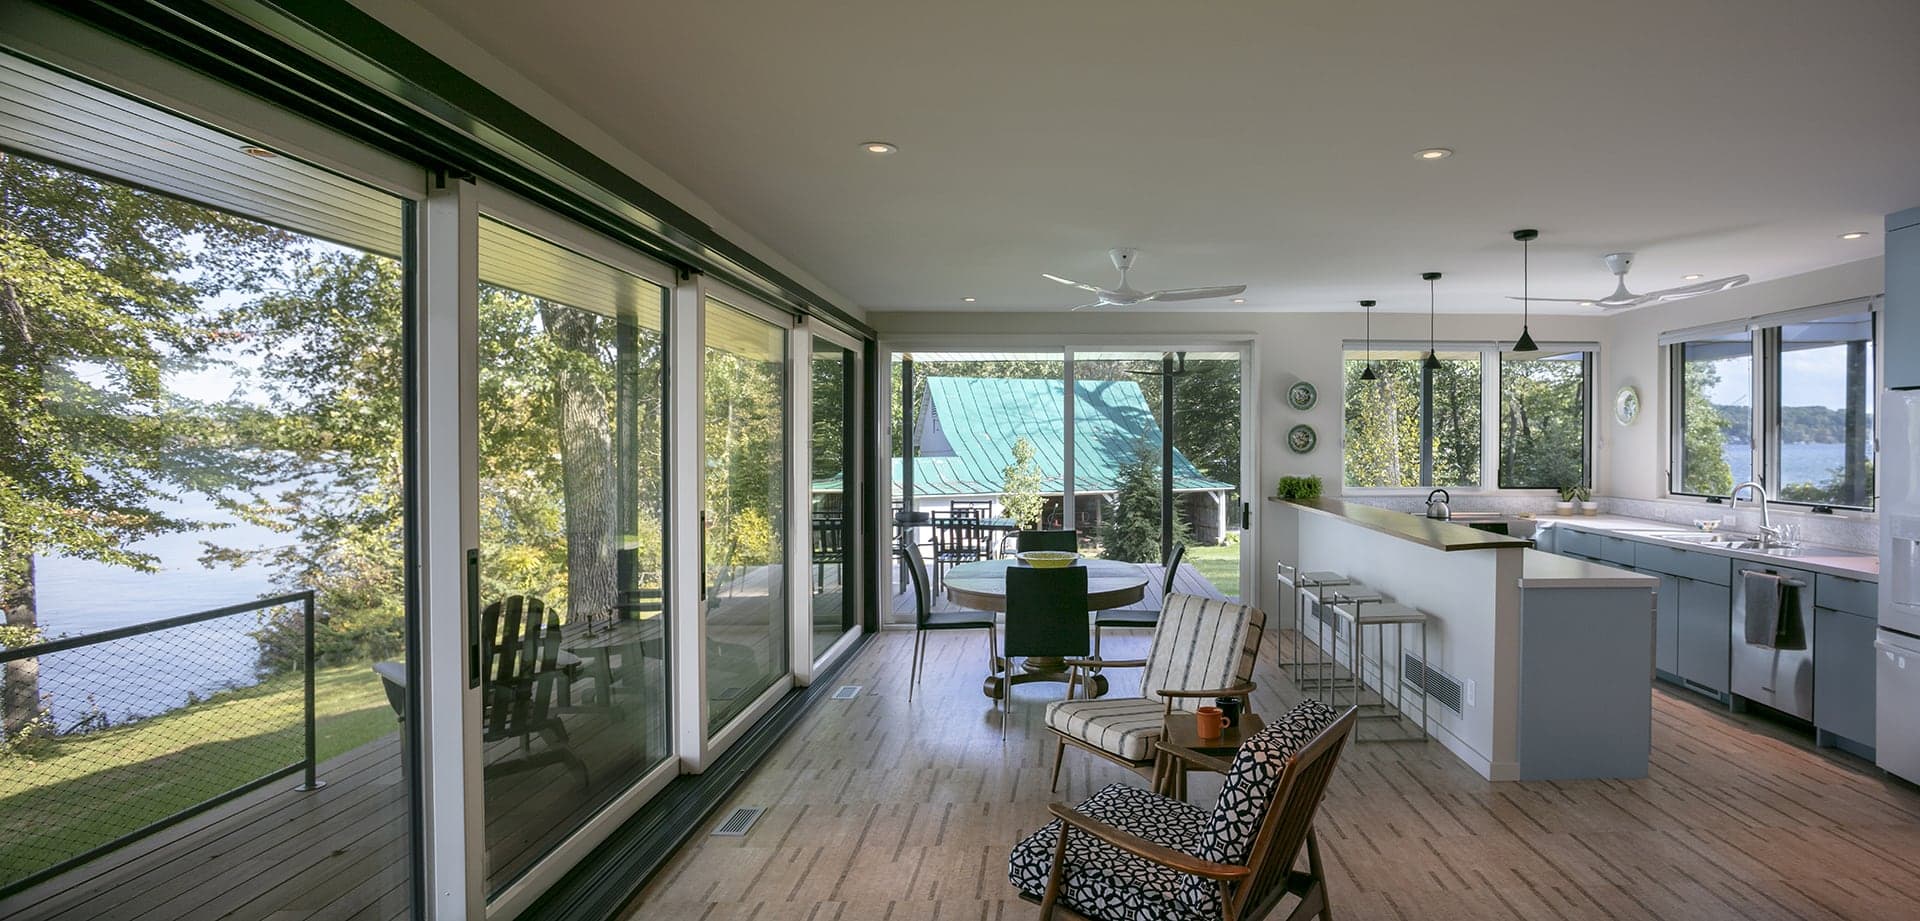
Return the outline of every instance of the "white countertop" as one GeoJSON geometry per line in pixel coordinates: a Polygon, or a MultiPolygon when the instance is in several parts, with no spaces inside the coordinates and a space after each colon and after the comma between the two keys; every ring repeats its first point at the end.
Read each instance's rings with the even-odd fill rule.
{"type": "Polygon", "coordinates": [[[1539,588],[1624,588],[1657,589],[1659,582],[1657,577],[1628,571],[1589,561],[1529,549],[1524,552],[1522,575],[1518,583],[1522,589],[1539,588]]]}
{"type": "Polygon", "coordinates": [[[1535,518],[1538,527],[1561,527],[1619,536],[1736,559],[1769,563],[1849,578],[1877,582],[1879,577],[1879,560],[1877,556],[1856,551],[1808,545],[1788,551],[1764,552],[1653,536],[1648,532],[1669,532],[1695,530],[1683,524],[1620,516],[1602,515],[1561,517],[1543,516],[1535,518]]]}

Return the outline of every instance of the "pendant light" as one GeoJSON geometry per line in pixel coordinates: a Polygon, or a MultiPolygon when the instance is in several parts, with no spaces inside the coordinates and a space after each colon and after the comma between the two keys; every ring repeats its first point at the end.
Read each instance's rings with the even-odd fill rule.
{"type": "Polygon", "coordinates": [[[1378,379],[1371,356],[1371,310],[1377,303],[1373,300],[1360,300],[1360,305],[1366,310],[1366,365],[1359,379],[1363,381],[1373,382],[1378,379]]]}
{"type": "Polygon", "coordinates": [[[1429,283],[1429,297],[1430,335],[1429,350],[1422,363],[1424,369],[1435,371],[1440,370],[1441,364],[1437,356],[1435,345],[1435,307],[1434,282],[1442,276],[1440,272],[1425,272],[1420,276],[1429,283]]]}
{"type": "Polygon", "coordinates": [[[1521,229],[1513,232],[1513,238],[1523,244],[1523,329],[1518,339],[1512,347],[1512,352],[1534,352],[1540,349],[1530,335],[1529,325],[1530,313],[1530,273],[1529,258],[1530,242],[1538,238],[1538,231],[1534,229],[1521,229]]]}

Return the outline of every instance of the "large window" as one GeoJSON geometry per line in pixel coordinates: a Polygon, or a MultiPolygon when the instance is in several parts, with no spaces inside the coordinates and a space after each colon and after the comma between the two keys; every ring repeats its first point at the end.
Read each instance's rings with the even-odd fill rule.
{"type": "Polygon", "coordinates": [[[1570,351],[1558,353],[1502,353],[1499,366],[1499,487],[1504,488],[1563,488],[1586,485],[1590,482],[1590,453],[1592,360],[1590,351],[1570,351]]]}
{"type": "Polygon", "coordinates": [[[1764,483],[1778,501],[1830,507],[1871,508],[1873,494],[1874,318],[1865,306],[1754,322],[1750,329],[1671,339],[1674,388],[1673,472],[1670,492],[1683,495],[1724,496],[1737,484],[1751,479],[1764,483]]]}
{"type": "Polygon", "coordinates": [[[1373,350],[1374,381],[1362,379],[1369,363],[1364,353],[1349,349],[1345,366],[1345,401],[1344,478],[1348,488],[1385,488],[1478,486],[1482,481],[1482,352],[1440,350],[1438,369],[1424,368],[1422,352],[1373,350]]]}

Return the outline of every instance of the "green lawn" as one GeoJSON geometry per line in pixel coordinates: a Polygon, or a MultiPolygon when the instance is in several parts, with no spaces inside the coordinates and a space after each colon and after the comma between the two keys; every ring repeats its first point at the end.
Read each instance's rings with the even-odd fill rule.
{"type": "Polygon", "coordinates": [[[1240,589],[1240,547],[1237,542],[1221,546],[1189,546],[1184,561],[1192,565],[1225,596],[1231,598],[1238,597],[1240,589]]]}
{"type": "MultiPolygon", "coordinates": [[[[225,692],[172,712],[114,728],[56,739],[33,751],[30,757],[14,756],[0,761],[0,882],[12,881],[302,759],[303,680],[298,674],[277,677],[250,688],[225,692]]],[[[397,725],[378,678],[365,663],[319,670],[316,674],[316,746],[324,780],[324,761],[396,730],[397,725]]]]}

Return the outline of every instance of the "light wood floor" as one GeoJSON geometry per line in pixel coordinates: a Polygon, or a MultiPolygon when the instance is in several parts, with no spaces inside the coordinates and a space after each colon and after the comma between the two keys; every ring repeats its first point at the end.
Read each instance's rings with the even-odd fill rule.
{"type": "MultiPolygon", "coordinates": [[[[1920,793],[1852,757],[1815,750],[1791,733],[1658,689],[1649,691],[1655,719],[1651,776],[1645,780],[1490,784],[1434,743],[1367,743],[1348,749],[1319,821],[1335,916],[1343,919],[1631,918],[1746,919],[1920,917],[1920,793]]],[[[1013,842],[1042,824],[1050,800],[1078,801],[1106,783],[1133,781],[1123,769],[1071,751],[1058,795],[1047,790],[1053,748],[1036,724],[1058,685],[1019,686],[1004,744],[992,706],[979,690],[986,665],[986,640],[972,633],[933,634],[927,672],[913,702],[906,700],[910,632],[887,632],[867,647],[840,681],[865,686],[856,700],[822,702],[746,782],[730,804],[771,807],[746,838],[698,837],[635,899],[627,918],[681,921],[1032,918],[1038,911],[1006,883],[1006,856],[1013,842]]],[[[1270,635],[1258,676],[1257,711],[1278,713],[1300,695],[1276,667],[1276,638],[1270,635]]],[[[1145,651],[1144,631],[1109,644],[1109,655],[1145,651]]],[[[1195,775],[1191,798],[1210,805],[1219,784],[1195,775]]]]}

